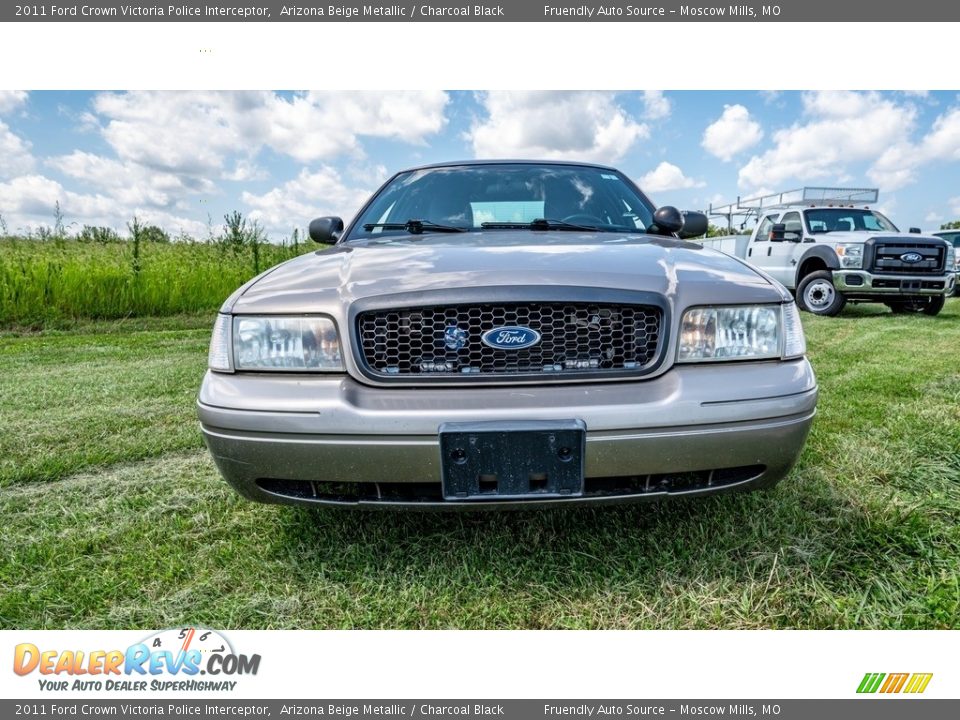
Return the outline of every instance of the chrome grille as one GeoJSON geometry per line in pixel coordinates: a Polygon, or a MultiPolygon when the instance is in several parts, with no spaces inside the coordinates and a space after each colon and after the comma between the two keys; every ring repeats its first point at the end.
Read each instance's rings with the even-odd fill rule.
{"type": "Polygon", "coordinates": [[[942,271],[945,257],[945,248],[941,245],[904,241],[894,241],[890,242],[878,241],[874,247],[873,271],[880,273],[895,273],[914,274],[937,273],[942,271]],[[908,263],[901,257],[914,252],[922,258],[919,262],[908,263]]]}
{"type": "Polygon", "coordinates": [[[606,303],[520,302],[514,303],[422,306],[364,311],[357,315],[356,329],[364,373],[380,378],[410,377],[467,380],[486,378],[545,376],[554,378],[577,374],[599,375],[620,373],[641,374],[656,362],[661,343],[662,310],[656,306],[606,303]],[[540,340],[533,346],[520,349],[500,349],[485,344],[481,338],[491,330],[508,327],[526,328],[540,333],[540,340]]]}

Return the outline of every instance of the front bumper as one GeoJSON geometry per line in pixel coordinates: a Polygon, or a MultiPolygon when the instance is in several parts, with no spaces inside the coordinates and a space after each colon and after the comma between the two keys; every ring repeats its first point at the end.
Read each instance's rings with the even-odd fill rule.
{"type": "Polygon", "coordinates": [[[954,288],[957,281],[957,275],[951,272],[935,275],[875,274],[864,270],[833,270],[832,275],[835,288],[849,295],[940,295],[949,294],[954,288]]]}
{"type": "Polygon", "coordinates": [[[678,366],[653,380],[573,385],[467,388],[383,388],[366,386],[344,376],[290,376],[206,373],[197,403],[203,435],[221,473],[238,492],[252,500],[279,503],[439,507],[530,507],[538,504],[593,503],[646,499],[674,495],[700,495],[729,489],[771,486],[788,472],[802,449],[815,412],[818,386],[809,363],[804,359],[787,362],[757,362],[678,366]],[[585,491],[583,496],[545,500],[443,500],[440,496],[441,461],[437,428],[445,422],[582,419],[586,426],[585,491]]]}

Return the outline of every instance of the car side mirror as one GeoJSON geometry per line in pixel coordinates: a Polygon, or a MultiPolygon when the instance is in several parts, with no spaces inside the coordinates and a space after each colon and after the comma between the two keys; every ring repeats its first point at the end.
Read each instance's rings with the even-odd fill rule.
{"type": "Polygon", "coordinates": [[[337,243],[344,228],[343,220],[339,217],[331,216],[317,218],[312,221],[309,226],[309,234],[311,239],[318,243],[325,244],[330,244],[337,243]]]}
{"type": "Polygon", "coordinates": [[[663,206],[655,211],[653,218],[654,223],[662,234],[671,234],[680,232],[684,225],[684,219],[682,214],[676,207],[670,206],[663,206]]]}
{"type": "Polygon", "coordinates": [[[707,216],[702,213],[694,211],[682,211],[683,225],[678,234],[681,239],[685,239],[698,237],[706,235],[709,223],[707,216]]]}
{"type": "Polygon", "coordinates": [[[786,225],[781,223],[772,224],[769,236],[769,240],[773,242],[783,242],[786,238],[786,225]]]}
{"type": "Polygon", "coordinates": [[[909,229],[909,233],[912,234],[921,234],[921,229],[917,227],[912,227],[910,228],[909,229]]]}

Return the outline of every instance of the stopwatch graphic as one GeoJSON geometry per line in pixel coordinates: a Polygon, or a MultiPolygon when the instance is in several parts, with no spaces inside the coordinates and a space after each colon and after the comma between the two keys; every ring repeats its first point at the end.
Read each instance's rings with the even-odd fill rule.
{"type": "Polygon", "coordinates": [[[215,653],[233,654],[233,649],[229,640],[217,631],[198,627],[182,627],[162,630],[146,638],[142,641],[152,652],[161,651],[170,651],[174,657],[191,650],[199,651],[204,659],[215,653]]]}

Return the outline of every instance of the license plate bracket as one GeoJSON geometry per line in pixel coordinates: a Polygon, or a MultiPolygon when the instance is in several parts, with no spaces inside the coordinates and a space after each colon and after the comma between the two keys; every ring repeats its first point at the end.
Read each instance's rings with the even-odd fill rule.
{"type": "Polygon", "coordinates": [[[571,420],[446,423],[439,427],[443,497],[448,500],[477,500],[559,498],[583,495],[583,484],[586,426],[582,420],[571,420]]]}

